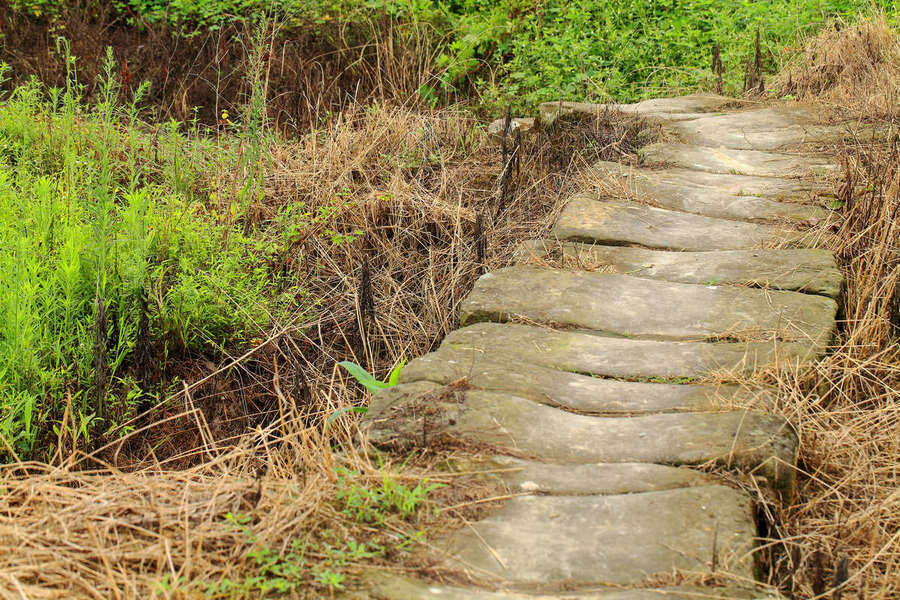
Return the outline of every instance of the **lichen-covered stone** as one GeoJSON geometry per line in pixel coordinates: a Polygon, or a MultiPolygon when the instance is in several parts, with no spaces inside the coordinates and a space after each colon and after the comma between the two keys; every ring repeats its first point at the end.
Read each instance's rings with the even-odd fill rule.
{"type": "Polygon", "coordinates": [[[483,275],[460,307],[460,324],[466,325],[484,321],[505,321],[517,316],[533,322],[561,324],[627,336],[680,340],[701,340],[719,337],[727,338],[794,341],[820,347],[831,343],[835,327],[836,302],[830,298],[794,292],[761,290],[739,287],[674,283],[622,275],[544,268],[522,265],[502,269],[483,275]]]}
{"type": "Polygon", "coordinates": [[[832,252],[824,249],[768,249],[691,252],[671,252],[624,246],[609,246],[571,242],[555,242],[547,240],[532,240],[522,244],[519,253],[519,262],[540,262],[548,258],[562,260],[566,266],[607,273],[625,274],[640,278],[656,279],[681,283],[715,285],[748,285],[754,287],[803,292],[837,298],[840,292],[843,279],[832,252]]]}
{"type": "Polygon", "coordinates": [[[648,492],[716,484],[714,477],[689,468],[679,468],[647,463],[617,463],[571,464],[549,463],[504,456],[496,456],[468,461],[457,461],[455,468],[484,473],[482,477],[504,483],[513,493],[529,493],[545,495],[610,495],[648,492]]]}
{"type": "Polygon", "coordinates": [[[821,220],[829,218],[831,211],[811,202],[816,194],[826,191],[821,184],[806,180],[770,177],[756,177],[726,173],[712,173],[681,168],[645,169],[618,163],[600,161],[592,167],[595,176],[606,182],[602,187],[622,190],[626,197],[666,209],[712,217],[753,221],[786,219],[802,223],[815,219],[821,220]]]}
{"type": "Polygon", "coordinates": [[[447,385],[464,380],[467,387],[509,393],[538,402],[584,413],[625,415],[630,414],[695,410],[710,410],[718,406],[737,404],[743,406],[771,404],[769,390],[722,384],[700,384],[685,380],[669,384],[664,377],[652,382],[626,381],[597,377],[550,368],[509,355],[494,352],[486,354],[477,350],[456,349],[448,346],[413,360],[403,368],[400,378],[400,382],[429,381],[447,385]]]}
{"type": "Polygon", "coordinates": [[[618,586],[604,590],[592,585],[590,591],[569,592],[509,591],[494,591],[421,581],[380,572],[371,572],[366,578],[366,589],[346,593],[338,597],[342,600],[568,600],[696,600],[700,599],[735,600],[777,600],[778,596],[766,592],[737,588],[683,586],[622,589],[618,586]]]}
{"type": "Polygon", "coordinates": [[[473,356],[468,360],[474,365],[479,358],[506,361],[519,361],[560,370],[606,377],[633,379],[654,377],[665,378],[703,377],[720,370],[743,375],[778,364],[803,363],[814,359],[821,350],[795,343],[749,342],[675,342],[611,337],[576,331],[567,331],[509,323],[480,323],[450,332],[439,349],[472,352],[473,356]]]}
{"type": "Polygon", "coordinates": [[[735,104],[735,99],[711,94],[695,94],[681,97],[652,99],[630,104],[601,104],[574,102],[546,102],[539,105],[539,120],[545,125],[551,125],[558,117],[570,114],[597,115],[606,111],[619,112],[638,116],[651,120],[670,122],[694,119],[705,116],[730,104],[735,104]]]}
{"type": "Polygon", "coordinates": [[[716,148],[686,144],[659,143],[646,146],[638,152],[645,164],[660,164],[706,172],[783,178],[790,177],[821,177],[835,172],[838,166],[837,162],[831,158],[812,157],[738,149],[716,148]]]}
{"type": "Polygon", "coordinates": [[[452,440],[461,440],[547,461],[576,464],[604,462],[641,462],[680,466],[716,462],[754,473],[782,493],[792,494],[795,476],[792,466],[796,461],[797,436],[783,417],[744,411],[713,413],[672,413],[620,418],[578,415],[508,394],[441,386],[432,383],[416,382],[381,391],[373,398],[366,419],[366,430],[370,440],[377,445],[402,451],[452,440]]]}
{"type": "Polygon", "coordinates": [[[448,564],[481,577],[491,576],[499,581],[519,586],[538,585],[548,586],[635,585],[676,570],[705,573],[710,571],[714,546],[719,570],[750,581],[754,574],[752,550],[756,533],[751,504],[746,494],[723,486],[706,486],[645,493],[608,496],[525,496],[513,498],[495,514],[456,533],[447,542],[448,564]]]}

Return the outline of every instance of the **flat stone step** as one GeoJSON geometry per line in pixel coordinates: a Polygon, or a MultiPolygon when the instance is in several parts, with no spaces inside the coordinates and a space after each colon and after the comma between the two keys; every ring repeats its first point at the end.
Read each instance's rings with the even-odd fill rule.
{"type": "Polygon", "coordinates": [[[539,105],[539,119],[546,127],[561,116],[575,113],[592,116],[608,111],[613,111],[636,115],[652,120],[677,121],[694,119],[705,116],[726,106],[738,103],[735,99],[711,94],[695,94],[681,97],[652,99],[630,104],[604,104],[573,102],[547,102],[539,105]]]}
{"type": "Polygon", "coordinates": [[[367,591],[352,594],[351,599],[394,600],[427,600],[431,599],[446,600],[714,600],[730,599],[741,600],[777,600],[777,596],[768,595],[762,592],[732,588],[683,586],[622,589],[596,590],[581,592],[535,593],[522,593],[510,591],[496,591],[425,582],[407,578],[378,573],[367,578],[367,591]]]}
{"type": "Polygon", "coordinates": [[[644,169],[617,163],[600,161],[593,166],[594,173],[603,182],[597,186],[618,196],[625,194],[630,199],[667,209],[713,217],[753,221],[785,219],[803,222],[813,219],[827,219],[833,212],[823,207],[804,203],[823,191],[822,187],[802,180],[702,172],[681,168],[659,169],[644,169]]]}
{"type": "Polygon", "coordinates": [[[767,151],[794,145],[809,143],[837,142],[849,133],[848,127],[840,125],[820,125],[821,111],[794,105],[780,105],[766,108],[714,115],[706,115],[693,120],[673,123],[670,128],[678,133],[684,142],[704,146],[767,151]]]}
{"type": "Polygon", "coordinates": [[[476,390],[461,390],[428,382],[416,382],[387,388],[374,396],[365,419],[365,428],[370,440],[378,446],[404,451],[433,441],[462,440],[545,461],[577,464],[639,462],[678,466],[717,463],[752,473],[782,493],[792,494],[795,477],[792,466],[796,463],[797,436],[788,423],[780,416],[744,411],[709,413],[675,413],[628,417],[604,417],[577,415],[509,394],[476,390]]]}
{"type": "Polygon", "coordinates": [[[513,498],[496,513],[466,529],[459,530],[446,544],[451,563],[475,576],[490,577],[522,586],[636,585],[660,575],[669,575],[675,570],[703,573],[710,573],[715,536],[717,562],[721,570],[749,580],[753,577],[754,563],[751,553],[756,532],[749,499],[738,491],[722,486],[707,486],[630,495],[565,497],[527,496],[513,498]]]}
{"type": "Polygon", "coordinates": [[[518,317],[529,321],[579,327],[626,336],[680,340],[700,340],[713,338],[774,339],[807,343],[814,346],[825,346],[831,342],[834,334],[837,305],[833,299],[794,292],[761,290],[751,288],[695,285],[646,279],[623,275],[553,269],[521,265],[506,268],[482,275],[460,306],[460,324],[465,325],[486,321],[502,322],[518,317]]]}
{"type": "Polygon", "coordinates": [[[626,200],[600,199],[584,195],[580,195],[568,200],[551,232],[556,239],[612,245],[638,245],[653,249],[667,249],[683,251],[754,249],[786,243],[801,246],[814,246],[817,240],[809,234],[786,227],[722,219],[664,209],[626,200]]]}
{"type": "Polygon", "coordinates": [[[547,367],[557,370],[623,379],[703,377],[719,371],[745,375],[776,364],[805,363],[818,356],[817,350],[799,343],[747,342],[720,342],[716,343],[643,340],[603,336],[587,332],[564,331],[518,324],[480,323],[451,332],[442,342],[439,352],[451,350],[471,353],[467,364],[474,364],[478,358],[511,363],[515,361],[547,367]]]}
{"type": "Polygon", "coordinates": [[[513,493],[525,493],[547,495],[610,495],[648,492],[711,485],[717,482],[714,477],[689,468],[681,468],[645,463],[603,463],[578,465],[546,463],[506,456],[494,456],[486,459],[458,462],[455,467],[466,472],[482,472],[481,477],[503,483],[513,493]]]}
{"type": "Polygon", "coordinates": [[[415,359],[406,365],[400,375],[400,382],[428,381],[447,385],[463,380],[467,386],[491,391],[506,392],[545,404],[583,413],[598,414],[627,414],[706,410],[729,405],[751,406],[766,405],[771,398],[768,389],[750,389],[735,385],[691,383],[683,378],[680,383],[666,383],[664,377],[658,382],[640,382],[605,379],[545,367],[506,355],[485,354],[479,350],[462,349],[446,346],[436,351],[415,359]]]}
{"type": "Polygon", "coordinates": [[[822,249],[777,249],[733,250],[698,252],[671,252],[619,246],[606,246],[573,242],[554,242],[546,240],[532,240],[522,243],[519,253],[519,260],[527,264],[550,259],[562,262],[565,266],[674,282],[710,285],[745,285],[823,295],[835,298],[839,295],[843,279],[832,252],[822,249]]]}
{"type": "Polygon", "coordinates": [[[688,144],[658,143],[643,147],[638,153],[646,165],[660,163],[664,165],[714,173],[719,173],[782,178],[789,177],[823,177],[837,170],[838,166],[832,159],[746,150],[715,148],[688,144]]]}

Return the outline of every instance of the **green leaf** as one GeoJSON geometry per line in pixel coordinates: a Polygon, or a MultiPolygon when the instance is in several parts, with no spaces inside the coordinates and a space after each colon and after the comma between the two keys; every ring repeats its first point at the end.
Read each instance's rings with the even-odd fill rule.
{"type": "Polygon", "coordinates": [[[342,415],[348,412],[364,414],[368,412],[368,407],[344,407],[332,413],[328,418],[326,422],[326,427],[332,425],[334,421],[342,415]]]}
{"type": "Polygon", "coordinates": [[[350,361],[343,361],[338,364],[342,367],[362,385],[369,391],[373,393],[381,389],[389,387],[387,383],[378,380],[359,365],[350,361]]]}
{"type": "Polygon", "coordinates": [[[407,362],[408,361],[404,358],[391,372],[388,380],[387,385],[391,387],[398,384],[401,371],[407,362]]]}

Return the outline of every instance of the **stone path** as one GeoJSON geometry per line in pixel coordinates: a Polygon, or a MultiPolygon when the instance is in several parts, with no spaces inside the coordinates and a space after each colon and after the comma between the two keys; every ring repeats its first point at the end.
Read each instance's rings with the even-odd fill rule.
{"type": "MultiPolygon", "coordinates": [[[[793,494],[798,437],[783,417],[729,406],[765,406],[774,391],[719,382],[785,361],[809,362],[824,353],[833,337],[842,278],[831,253],[818,249],[810,227],[833,218],[824,203],[812,202],[825,187],[821,178],[837,168],[831,158],[799,154],[802,145],[840,137],[841,126],[820,126],[811,112],[788,105],[742,110],[731,98],[699,95],[611,107],[661,122],[680,143],[659,143],[643,148],[640,168],[601,162],[594,167],[598,188],[573,196],[561,213],[549,239],[532,241],[522,246],[520,264],[483,275],[460,307],[461,329],[449,334],[438,350],[406,365],[399,385],[375,395],[365,422],[370,439],[375,445],[402,450],[443,437],[476,445],[485,457],[464,467],[504,482],[512,497],[490,516],[431,544],[440,551],[444,568],[464,574],[468,585],[440,585],[384,574],[373,579],[370,597],[397,600],[426,598],[504,600],[581,598],[611,600],[770,597],[754,588],[756,529],[751,495],[693,467],[719,465],[754,479],[761,488],[784,500],[793,494]],[[713,572],[725,575],[716,586],[703,585],[713,572]]],[[[596,113],[609,107],[574,102],[542,105],[539,118],[546,124],[567,112],[596,113]]]]}

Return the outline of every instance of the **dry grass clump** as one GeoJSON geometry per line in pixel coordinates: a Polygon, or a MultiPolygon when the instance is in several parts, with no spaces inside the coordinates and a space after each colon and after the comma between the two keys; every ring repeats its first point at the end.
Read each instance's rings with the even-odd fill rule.
{"type": "Polygon", "coordinates": [[[900,109],[900,33],[889,24],[884,15],[876,15],[851,26],[837,23],[809,40],[802,52],[789,61],[777,77],[775,87],[783,95],[792,95],[802,100],[828,104],[867,119],[897,114],[900,109]]]}
{"type": "Polygon", "coordinates": [[[844,220],[833,244],[848,282],[840,306],[841,330],[833,352],[809,368],[780,374],[779,409],[797,428],[801,439],[799,498],[771,524],[772,545],[763,555],[769,569],[770,582],[799,598],[821,597],[835,588],[837,596],[879,599],[900,598],[900,428],[900,317],[897,310],[900,290],[900,148],[896,139],[877,147],[854,146],[847,149],[844,180],[838,195],[844,203],[844,220]]]}
{"type": "Polygon", "coordinates": [[[412,514],[404,515],[395,509],[378,510],[378,519],[358,519],[347,498],[381,490],[386,472],[394,483],[413,490],[433,470],[417,456],[399,474],[391,464],[379,465],[372,458],[354,452],[345,427],[336,432],[305,426],[298,420],[290,420],[243,437],[239,446],[215,454],[202,464],[179,472],[152,467],[129,473],[112,468],[90,471],[21,462],[0,468],[0,598],[259,598],[269,589],[294,598],[321,598],[357,583],[352,577],[364,567],[405,571],[422,567],[412,562],[408,550],[428,540],[420,532],[435,534],[437,525],[475,518],[473,496],[490,496],[483,483],[455,478],[432,478],[423,485],[445,485],[412,514]],[[450,508],[438,520],[433,508],[450,508]],[[340,441],[341,452],[331,450],[340,441]]]}

